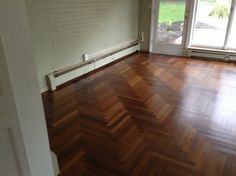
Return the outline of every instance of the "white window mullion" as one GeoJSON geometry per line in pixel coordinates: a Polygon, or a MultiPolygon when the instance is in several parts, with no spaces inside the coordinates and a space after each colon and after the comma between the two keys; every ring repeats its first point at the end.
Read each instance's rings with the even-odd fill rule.
{"type": "Polygon", "coordinates": [[[224,45],[224,48],[222,49],[226,50],[228,49],[228,45],[230,37],[232,27],[234,14],[235,12],[236,0],[232,0],[232,2],[230,12],[228,24],[226,34],[224,45]]]}

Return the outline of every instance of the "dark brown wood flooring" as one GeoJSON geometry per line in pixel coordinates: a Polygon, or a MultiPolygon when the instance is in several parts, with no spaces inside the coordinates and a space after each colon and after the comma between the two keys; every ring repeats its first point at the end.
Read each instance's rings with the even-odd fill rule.
{"type": "Polygon", "coordinates": [[[236,64],[192,59],[143,53],[136,53],[119,62],[67,85],[52,93],[48,92],[42,94],[48,127],[51,149],[57,154],[61,170],[61,176],[93,175],[140,176],[224,176],[236,176],[236,64]]]}

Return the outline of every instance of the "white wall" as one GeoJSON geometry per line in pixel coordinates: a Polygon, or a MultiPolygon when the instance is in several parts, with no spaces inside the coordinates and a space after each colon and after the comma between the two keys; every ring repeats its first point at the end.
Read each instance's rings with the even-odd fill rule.
{"type": "MultiPolygon", "coordinates": [[[[2,94],[6,96],[1,99],[6,108],[0,107],[0,126],[4,126],[10,130],[11,137],[14,139],[13,143],[21,170],[23,176],[54,176],[51,157],[44,114],[36,71],[36,66],[34,61],[30,33],[24,0],[0,0],[0,36],[2,45],[0,53],[1,69],[0,73],[3,86],[2,87],[2,94]]],[[[8,175],[4,173],[0,173],[0,175],[8,175]]],[[[1,155],[0,157],[5,157],[1,155]]]]}
{"type": "Polygon", "coordinates": [[[81,62],[81,56],[86,53],[91,54],[102,50],[128,41],[138,37],[138,16],[139,10],[138,6],[139,2],[138,0],[55,0],[25,0],[27,5],[29,20],[32,32],[33,40],[34,55],[37,63],[37,67],[40,81],[41,89],[46,89],[45,75],[63,67],[76,63],[81,62]]]}

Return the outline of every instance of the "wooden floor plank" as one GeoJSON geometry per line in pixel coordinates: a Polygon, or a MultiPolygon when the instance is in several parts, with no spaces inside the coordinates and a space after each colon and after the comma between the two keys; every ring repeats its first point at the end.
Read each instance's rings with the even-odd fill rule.
{"type": "Polygon", "coordinates": [[[236,64],[185,58],[144,53],[136,53],[118,62],[60,88],[54,92],[47,92],[42,95],[48,127],[51,148],[58,156],[62,176],[93,175],[131,175],[188,176],[192,175],[197,176],[234,176],[236,171],[236,64]]]}

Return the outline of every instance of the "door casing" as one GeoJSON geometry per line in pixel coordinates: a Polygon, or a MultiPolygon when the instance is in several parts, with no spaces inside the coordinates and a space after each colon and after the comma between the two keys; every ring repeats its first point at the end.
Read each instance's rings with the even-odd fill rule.
{"type": "Polygon", "coordinates": [[[185,15],[184,23],[183,36],[182,43],[181,45],[169,44],[157,43],[155,42],[157,35],[157,27],[159,15],[159,13],[157,13],[160,7],[160,0],[153,0],[152,2],[151,19],[150,46],[150,51],[151,53],[155,53],[171,55],[175,55],[182,56],[186,55],[186,42],[188,31],[188,21],[189,11],[191,3],[191,1],[186,0],[185,15]]]}

